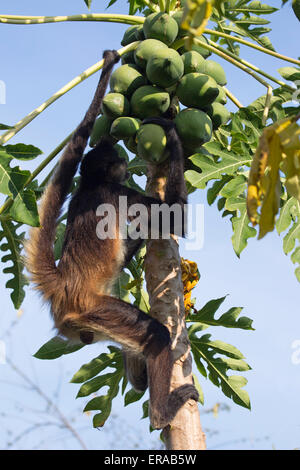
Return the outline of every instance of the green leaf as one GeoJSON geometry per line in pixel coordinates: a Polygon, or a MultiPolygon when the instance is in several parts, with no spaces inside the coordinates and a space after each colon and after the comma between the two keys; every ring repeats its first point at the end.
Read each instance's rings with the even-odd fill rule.
{"type": "Polygon", "coordinates": [[[9,167],[12,159],[2,148],[0,151],[0,192],[13,198],[14,202],[10,210],[10,214],[16,221],[34,226],[39,226],[38,210],[37,209],[35,196],[32,190],[23,190],[24,185],[30,176],[30,172],[21,170],[19,167],[9,167]]]}
{"type": "Polygon", "coordinates": [[[246,371],[251,368],[243,359],[243,355],[234,347],[220,341],[210,341],[210,335],[204,335],[200,338],[196,337],[197,329],[192,326],[188,330],[191,343],[191,348],[196,364],[200,362],[203,368],[205,362],[208,373],[208,377],[214,385],[221,388],[223,392],[227,397],[232,399],[235,403],[246,408],[250,409],[250,402],[248,394],[243,388],[247,383],[247,380],[242,376],[234,375],[228,376],[228,370],[241,371],[246,371]],[[217,356],[215,354],[220,354],[227,357],[217,356]]]}
{"type": "Polygon", "coordinates": [[[236,209],[240,212],[239,216],[234,216],[232,219],[233,234],[232,239],[231,237],[234,250],[238,257],[239,257],[244,248],[247,246],[247,242],[249,238],[255,237],[257,232],[250,224],[249,218],[247,214],[247,210],[245,200],[241,198],[237,198],[237,200],[235,201],[228,200],[226,204],[226,208],[231,211],[236,209]]]}
{"type": "Polygon", "coordinates": [[[204,395],[203,390],[200,384],[196,375],[194,374],[193,373],[193,378],[195,387],[198,392],[199,396],[199,400],[198,400],[203,406],[204,404],[204,395]]]}
{"type": "Polygon", "coordinates": [[[247,330],[254,330],[252,327],[252,320],[247,317],[242,317],[238,318],[243,308],[239,307],[235,307],[231,308],[219,318],[215,320],[215,314],[221,305],[224,301],[226,297],[221,297],[223,298],[215,299],[210,301],[200,310],[195,314],[190,314],[186,320],[188,322],[197,322],[202,323],[209,326],[221,326],[227,328],[237,328],[247,330]]]}
{"type": "Polygon", "coordinates": [[[136,390],[132,389],[130,389],[126,394],[124,398],[124,406],[128,406],[130,404],[138,401],[142,398],[145,393],[146,392],[137,392],[136,390]]]}
{"type": "Polygon", "coordinates": [[[220,196],[227,198],[231,198],[236,197],[242,194],[244,194],[247,186],[247,183],[244,175],[238,175],[238,176],[232,179],[224,186],[220,192],[220,196]]]}
{"type": "Polygon", "coordinates": [[[39,217],[37,205],[35,192],[30,189],[28,189],[19,192],[17,196],[14,200],[13,204],[9,210],[9,213],[14,220],[21,223],[26,224],[30,226],[37,227],[39,226],[39,217]]]}
{"type": "Polygon", "coordinates": [[[295,14],[299,21],[300,21],[300,0],[293,0],[292,5],[293,10],[295,14]]]}
{"type": "Polygon", "coordinates": [[[54,245],[54,254],[55,260],[56,260],[60,259],[62,251],[64,240],[66,226],[64,223],[60,223],[57,228],[56,231],[56,237],[54,245]]]}
{"type": "Polygon", "coordinates": [[[58,358],[64,355],[72,353],[77,351],[84,347],[84,345],[80,343],[75,343],[65,339],[59,336],[55,336],[50,340],[43,345],[34,355],[34,357],[43,360],[50,360],[58,358]]]}
{"type": "Polygon", "coordinates": [[[282,77],[288,81],[296,82],[294,81],[299,80],[300,80],[300,69],[295,67],[291,67],[290,66],[286,67],[279,68],[278,71],[282,77]]]}
{"type": "Polygon", "coordinates": [[[279,217],[276,223],[276,227],[278,234],[280,234],[284,231],[287,230],[290,225],[295,218],[297,209],[297,202],[295,198],[291,196],[284,204],[281,208],[279,217]]]}
{"type": "Polygon", "coordinates": [[[232,177],[228,175],[223,175],[221,179],[214,182],[211,188],[208,189],[207,194],[207,201],[209,205],[212,205],[220,194],[221,189],[230,181],[231,181],[232,177]]]}
{"type": "Polygon", "coordinates": [[[15,308],[16,309],[20,308],[21,305],[25,296],[24,287],[28,282],[23,273],[24,265],[21,256],[21,251],[23,247],[24,235],[26,233],[17,234],[17,231],[21,224],[16,224],[8,220],[1,220],[2,229],[0,232],[0,250],[6,254],[0,259],[4,265],[8,262],[13,263],[2,270],[4,274],[11,274],[13,275],[12,279],[8,280],[5,288],[12,289],[11,298],[15,308]]]}
{"type": "Polygon", "coordinates": [[[287,254],[289,253],[294,249],[296,241],[299,240],[300,242],[300,205],[298,201],[296,203],[293,223],[290,229],[286,235],[285,236],[283,241],[283,245],[284,253],[287,254]]]}
{"type": "Polygon", "coordinates": [[[116,282],[113,287],[112,291],[112,295],[118,298],[127,302],[129,302],[129,291],[126,287],[130,279],[130,278],[129,274],[123,271],[122,271],[116,282]]]}
{"type": "Polygon", "coordinates": [[[82,383],[87,381],[99,374],[101,371],[110,366],[110,365],[115,359],[116,355],[119,355],[120,349],[111,347],[112,353],[103,353],[98,356],[88,363],[83,365],[79,370],[72,378],[70,382],[73,383],[82,383]]]}
{"type": "Polygon", "coordinates": [[[31,160],[35,158],[43,153],[40,149],[32,145],[28,145],[21,143],[13,145],[7,145],[1,148],[1,149],[5,150],[7,154],[11,156],[20,160],[31,160]]]}
{"type": "Polygon", "coordinates": [[[0,123],[0,131],[3,130],[7,130],[12,129],[15,127],[4,124],[0,123]]]}
{"type": "Polygon", "coordinates": [[[124,376],[122,353],[120,349],[112,346],[109,346],[110,353],[101,354],[96,360],[84,365],[74,376],[72,380],[77,382],[85,379],[85,377],[93,377],[82,385],[76,397],[84,397],[96,392],[98,392],[104,387],[108,387],[107,393],[92,399],[87,404],[84,409],[84,411],[96,410],[101,412],[94,415],[93,422],[94,427],[101,427],[104,425],[110,414],[112,406],[112,402],[119,392],[120,382],[124,376]],[[107,367],[115,371],[96,376],[97,370],[101,372],[107,367]]]}
{"type": "Polygon", "coordinates": [[[279,10],[278,9],[274,7],[272,7],[266,4],[263,4],[259,1],[253,1],[248,5],[244,7],[233,7],[228,9],[232,12],[236,12],[250,14],[250,13],[257,14],[270,14],[275,12],[279,10]]]}
{"type": "Polygon", "coordinates": [[[246,155],[238,155],[223,149],[221,147],[217,142],[212,142],[204,146],[213,156],[202,155],[201,153],[196,154],[190,158],[194,165],[201,169],[201,173],[193,170],[189,170],[184,173],[187,180],[191,185],[201,189],[204,189],[208,181],[215,179],[221,179],[224,174],[228,175],[232,175],[240,168],[246,165],[250,165],[252,160],[253,159],[246,155]],[[217,161],[212,156],[219,158],[221,160],[217,161]]]}
{"type": "Polygon", "coordinates": [[[128,170],[131,174],[135,174],[139,176],[142,176],[146,174],[147,170],[147,166],[145,161],[138,157],[134,157],[128,164],[128,170]]]}
{"type": "Polygon", "coordinates": [[[92,0],[84,0],[85,3],[89,9],[90,9],[92,2],[92,0]]]}

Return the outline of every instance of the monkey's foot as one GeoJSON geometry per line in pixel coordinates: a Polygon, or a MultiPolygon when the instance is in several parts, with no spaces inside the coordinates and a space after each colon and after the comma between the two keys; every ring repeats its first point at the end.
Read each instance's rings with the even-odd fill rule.
{"type": "Polygon", "coordinates": [[[190,399],[198,401],[199,395],[194,385],[190,384],[185,384],[172,391],[168,398],[167,405],[165,408],[162,403],[161,406],[157,407],[154,406],[152,410],[150,410],[150,418],[151,424],[154,429],[161,429],[167,426],[174,418],[181,407],[190,399]]]}

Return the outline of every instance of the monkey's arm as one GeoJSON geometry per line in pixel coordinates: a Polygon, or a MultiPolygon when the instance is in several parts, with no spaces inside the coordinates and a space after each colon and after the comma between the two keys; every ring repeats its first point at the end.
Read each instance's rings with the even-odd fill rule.
{"type": "Polygon", "coordinates": [[[100,78],[92,101],[83,119],[75,131],[70,142],[64,152],[60,161],[59,167],[53,182],[58,184],[61,189],[61,196],[65,198],[65,193],[69,190],[74,176],[77,170],[85,149],[95,121],[100,111],[101,104],[105,93],[114,64],[118,62],[120,58],[119,54],[115,51],[104,51],[104,64],[100,78]]]}
{"type": "Polygon", "coordinates": [[[40,221],[41,227],[32,229],[30,233],[30,239],[26,246],[26,264],[28,269],[32,275],[32,280],[43,293],[45,298],[49,299],[56,290],[57,280],[58,273],[54,258],[53,247],[56,231],[57,220],[80,162],[96,117],[100,110],[100,106],[107,86],[110,74],[114,64],[119,60],[119,56],[116,51],[106,51],[104,54],[104,67],[92,102],[85,116],[74,133],[62,156],[57,170],[43,195],[39,209],[40,221]]]}
{"type": "Polygon", "coordinates": [[[182,145],[176,129],[175,123],[173,121],[159,117],[152,117],[154,118],[149,118],[143,121],[143,124],[151,123],[159,125],[164,128],[167,139],[167,148],[170,154],[169,165],[169,174],[167,180],[165,194],[165,202],[169,205],[176,203],[183,205],[187,203],[187,191],[184,176],[184,157],[182,145]]]}

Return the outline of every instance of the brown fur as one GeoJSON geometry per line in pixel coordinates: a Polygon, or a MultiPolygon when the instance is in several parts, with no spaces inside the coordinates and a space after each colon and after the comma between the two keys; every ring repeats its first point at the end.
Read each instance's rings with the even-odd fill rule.
{"type": "MultiPolygon", "coordinates": [[[[166,426],[173,418],[180,407],[190,398],[198,399],[194,386],[186,385],[169,393],[172,365],[173,361],[168,330],[161,324],[137,308],[110,295],[112,285],[119,275],[122,268],[131,258],[136,249],[141,245],[141,241],[125,243],[119,236],[119,228],[116,224],[116,238],[98,239],[95,229],[100,218],[96,216],[97,206],[108,202],[115,206],[118,215],[118,197],[126,194],[130,205],[136,202],[145,204],[150,212],[151,204],[160,202],[155,199],[146,197],[122,185],[127,176],[127,163],[120,158],[110,142],[104,139],[84,157],[80,167],[81,178],[78,188],[69,205],[67,223],[61,258],[56,267],[53,250],[57,221],[83,154],[89,136],[101,104],[113,65],[120,58],[115,51],[107,51],[105,55],[105,65],[94,98],[85,117],[75,132],[61,159],[58,169],[43,196],[40,208],[41,227],[32,229],[27,247],[27,266],[32,275],[32,280],[45,299],[50,303],[55,325],[59,333],[69,338],[89,343],[106,338],[119,342],[126,350],[139,357],[140,365],[139,370],[143,369],[143,379],[136,382],[143,389],[148,376],[150,392],[150,411],[152,427],[159,428],[166,426]],[[142,361],[147,361],[147,375],[142,361]]],[[[181,146],[173,125],[162,119],[162,124],[166,126],[171,155],[170,173],[167,184],[166,201],[169,205],[178,202],[183,205],[186,200],[186,191],[183,176],[183,159],[181,146]]],[[[136,371],[133,371],[131,376],[134,383],[136,371]]]]}

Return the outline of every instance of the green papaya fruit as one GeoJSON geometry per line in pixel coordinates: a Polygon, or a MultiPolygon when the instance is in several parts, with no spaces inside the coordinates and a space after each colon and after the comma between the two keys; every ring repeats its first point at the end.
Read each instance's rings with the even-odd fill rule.
{"type": "Polygon", "coordinates": [[[159,50],[149,58],[146,69],[146,74],[149,81],[158,86],[165,88],[171,87],[173,85],[183,76],[184,70],[184,66],[181,57],[178,52],[172,49],[166,48],[168,49],[161,49],[159,50]]]}
{"type": "Polygon", "coordinates": [[[112,92],[124,94],[125,96],[130,97],[135,90],[140,87],[146,84],[147,80],[143,75],[139,72],[138,67],[132,64],[124,64],[115,70],[112,74],[110,80],[110,87],[112,92]]]}
{"type": "Polygon", "coordinates": [[[162,42],[155,39],[147,39],[143,41],[142,41],[134,52],[134,58],[135,62],[141,69],[145,70],[146,68],[147,62],[152,55],[156,52],[161,49],[167,49],[168,51],[167,45],[162,42]]]}
{"type": "Polygon", "coordinates": [[[224,69],[223,68],[220,64],[213,60],[204,60],[202,64],[200,64],[198,72],[208,75],[215,79],[218,85],[222,86],[226,85],[227,81],[224,69]]]}
{"type": "MultiPolygon", "coordinates": [[[[207,58],[211,55],[211,52],[207,49],[199,44],[193,44],[191,48],[191,50],[198,52],[201,55],[206,59],[207,58]]],[[[196,38],[203,43],[209,44],[207,38],[203,36],[200,36],[196,38]]],[[[183,47],[179,49],[180,54],[182,54],[188,51],[188,50],[184,45],[183,47]]]]}
{"type": "Polygon", "coordinates": [[[136,34],[140,27],[140,25],[134,25],[132,26],[131,26],[126,30],[122,39],[121,44],[123,47],[137,40],[137,38],[136,34]]]}
{"type": "Polygon", "coordinates": [[[134,137],[136,133],[140,126],[141,122],[140,120],[132,117],[120,117],[113,121],[113,122],[110,129],[110,133],[111,135],[119,140],[122,139],[127,139],[131,137],[134,137]]]}
{"type": "Polygon", "coordinates": [[[212,122],[210,118],[207,114],[200,110],[192,108],[188,108],[181,111],[175,118],[176,128],[184,146],[188,148],[195,149],[211,139],[212,133],[212,122]]]}
{"type": "Polygon", "coordinates": [[[201,64],[206,61],[205,60],[202,55],[195,51],[191,50],[191,51],[186,52],[181,56],[184,66],[184,74],[192,73],[197,72],[201,72],[201,64]]]}
{"type": "Polygon", "coordinates": [[[144,32],[146,39],[156,39],[161,41],[170,46],[175,40],[178,33],[178,26],[176,21],[170,16],[166,13],[160,12],[158,13],[153,13],[146,17],[143,27],[144,32]]]}
{"type": "Polygon", "coordinates": [[[147,85],[139,88],[133,93],[130,104],[133,115],[143,119],[148,117],[159,116],[166,112],[170,105],[170,97],[168,93],[162,89],[157,87],[147,85]]]}
{"type": "Polygon", "coordinates": [[[215,100],[215,102],[221,103],[221,104],[225,105],[227,102],[227,96],[225,91],[223,87],[219,86],[218,85],[219,93],[219,94],[215,100]]]}
{"type": "Polygon", "coordinates": [[[141,24],[142,25],[138,25],[135,31],[135,38],[137,41],[141,41],[145,40],[145,37],[143,29],[143,25],[141,24]]]}
{"type": "Polygon", "coordinates": [[[168,155],[166,148],[167,141],[165,132],[161,126],[154,124],[146,124],[141,126],[137,133],[137,145],[138,155],[145,160],[154,163],[160,163],[166,159],[168,155]]]}
{"type": "Polygon", "coordinates": [[[184,105],[188,107],[193,107],[202,108],[207,105],[212,103],[217,97],[219,93],[219,90],[216,82],[213,78],[203,74],[197,73],[190,73],[183,76],[178,85],[176,92],[180,102],[184,105]]]}
{"type": "Polygon", "coordinates": [[[121,61],[122,65],[127,64],[135,64],[134,51],[129,51],[122,55],[121,61]]]}
{"type": "Polygon", "coordinates": [[[90,136],[90,140],[89,143],[90,147],[94,147],[99,141],[102,137],[109,134],[112,121],[111,119],[104,115],[101,115],[101,116],[97,118],[95,122],[90,136]]]}
{"type": "Polygon", "coordinates": [[[219,126],[226,124],[229,120],[231,115],[227,108],[220,103],[216,102],[215,102],[210,105],[204,108],[204,110],[210,117],[212,121],[213,126],[213,130],[215,130],[219,128],[219,126]]]}
{"type": "Polygon", "coordinates": [[[128,99],[123,95],[119,93],[108,93],[103,99],[101,107],[102,113],[110,119],[115,119],[122,116],[126,116],[130,114],[130,105],[128,99]]]}

